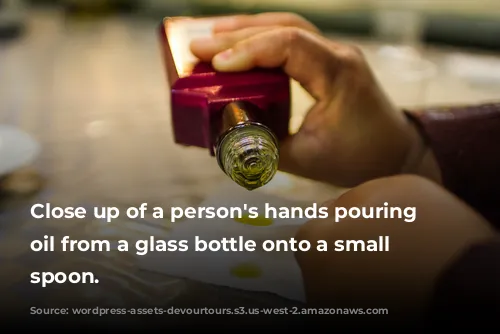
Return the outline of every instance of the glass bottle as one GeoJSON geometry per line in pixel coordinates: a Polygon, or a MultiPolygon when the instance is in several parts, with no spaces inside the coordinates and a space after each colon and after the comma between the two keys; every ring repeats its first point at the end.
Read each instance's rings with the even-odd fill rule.
{"type": "Polygon", "coordinates": [[[177,18],[165,19],[160,30],[164,60],[170,86],[172,119],[175,142],[182,145],[208,148],[211,155],[215,156],[220,167],[234,182],[249,190],[256,189],[268,183],[277,172],[279,157],[279,142],[289,134],[290,107],[290,79],[281,69],[258,69],[236,73],[224,73],[216,72],[209,63],[199,62],[191,53],[189,47],[190,41],[195,37],[201,37],[212,34],[212,19],[177,18]]]}

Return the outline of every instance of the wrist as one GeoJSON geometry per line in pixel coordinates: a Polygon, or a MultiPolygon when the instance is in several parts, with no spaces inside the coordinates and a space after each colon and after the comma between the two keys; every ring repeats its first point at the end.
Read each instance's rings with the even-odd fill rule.
{"type": "Polygon", "coordinates": [[[408,128],[411,141],[410,139],[411,144],[404,164],[401,170],[401,174],[415,174],[432,180],[438,183],[441,183],[441,175],[439,166],[433,152],[426,139],[421,129],[411,116],[408,117],[408,128]]]}

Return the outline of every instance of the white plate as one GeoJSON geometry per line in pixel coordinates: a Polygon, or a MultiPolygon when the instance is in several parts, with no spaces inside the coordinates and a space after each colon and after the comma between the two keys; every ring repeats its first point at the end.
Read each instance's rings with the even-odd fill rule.
{"type": "MultiPolygon", "coordinates": [[[[171,230],[168,239],[173,240],[188,240],[189,250],[185,252],[151,252],[143,256],[137,255],[139,267],[145,270],[207,283],[251,291],[270,292],[292,300],[305,301],[305,293],[303,286],[301,271],[292,252],[264,252],[260,246],[264,240],[288,240],[295,235],[298,229],[308,219],[275,219],[271,226],[259,227],[238,223],[231,219],[203,219],[199,218],[171,224],[171,230]],[[243,237],[244,240],[254,240],[258,246],[254,252],[198,252],[193,249],[196,236],[206,241],[243,237]],[[234,277],[230,271],[235,267],[249,263],[259,268],[261,274],[253,279],[234,277]]],[[[267,202],[274,207],[282,207],[303,206],[307,204],[291,201],[277,196],[265,194],[261,188],[250,192],[238,186],[233,181],[228,181],[205,200],[199,207],[228,207],[232,206],[241,207],[245,204],[258,207],[260,213],[267,202]]]]}
{"type": "Polygon", "coordinates": [[[0,125],[0,176],[7,174],[17,169],[25,166],[33,162],[40,152],[40,145],[28,134],[14,127],[6,125],[0,125]]]}

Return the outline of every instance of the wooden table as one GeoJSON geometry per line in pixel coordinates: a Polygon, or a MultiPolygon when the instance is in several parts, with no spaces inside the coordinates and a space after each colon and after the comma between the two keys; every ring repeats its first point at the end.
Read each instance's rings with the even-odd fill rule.
{"type": "MultiPolygon", "coordinates": [[[[202,301],[204,307],[222,303],[266,305],[272,302],[291,303],[266,294],[246,293],[137,271],[133,257],[116,252],[75,255],[70,253],[34,253],[29,250],[29,242],[45,235],[63,236],[68,235],[75,239],[119,239],[168,234],[168,216],[164,221],[136,222],[121,220],[111,224],[95,221],[33,220],[29,215],[29,207],[35,201],[60,206],[115,206],[123,208],[147,202],[152,206],[193,206],[198,204],[226,178],[207,151],[173,145],[169,111],[169,96],[156,36],[156,23],[113,18],[98,22],[66,22],[60,13],[49,11],[30,14],[30,31],[24,39],[0,47],[0,122],[16,125],[30,133],[42,144],[43,151],[36,166],[48,182],[41,194],[27,200],[8,202],[1,207],[0,226],[0,280],[1,298],[17,308],[55,300],[76,300],[95,306],[129,300],[154,305],[166,304],[179,305],[202,301]],[[29,272],[41,270],[73,272],[73,268],[94,272],[100,279],[99,285],[61,285],[43,289],[29,283],[29,272]]],[[[429,93],[422,103],[429,104],[474,102],[498,97],[498,91],[486,92],[468,87],[465,83],[439,72],[429,85],[429,93]]],[[[269,185],[265,190],[295,199],[323,202],[344,190],[280,174],[274,187],[269,185]],[[290,186],[300,188],[300,192],[290,191],[290,186]]],[[[294,122],[298,124],[313,100],[294,82],[294,122]]],[[[449,52],[432,49],[424,54],[439,64],[449,52]]],[[[370,56],[380,45],[369,41],[357,41],[370,56]]]]}

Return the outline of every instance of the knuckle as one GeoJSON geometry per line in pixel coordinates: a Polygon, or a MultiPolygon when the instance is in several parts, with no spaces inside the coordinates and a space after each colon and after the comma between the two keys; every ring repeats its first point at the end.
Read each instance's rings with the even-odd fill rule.
{"type": "Polygon", "coordinates": [[[355,66],[353,67],[358,67],[362,65],[364,65],[365,61],[364,55],[362,51],[358,46],[347,45],[342,48],[341,53],[342,60],[348,65],[355,66]]]}
{"type": "Polygon", "coordinates": [[[224,32],[217,34],[217,36],[216,36],[220,43],[227,44],[233,43],[235,38],[234,36],[234,32],[224,32]]]}
{"type": "Polygon", "coordinates": [[[360,47],[356,45],[349,45],[350,52],[355,56],[362,57],[363,57],[363,53],[360,47]]]}
{"type": "Polygon", "coordinates": [[[303,25],[306,21],[303,17],[295,13],[288,12],[283,14],[283,22],[284,24],[293,25],[303,25]]]}
{"type": "Polygon", "coordinates": [[[320,33],[320,31],[317,27],[302,16],[295,13],[285,13],[284,16],[282,24],[286,26],[296,27],[316,33],[320,33]]]}
{"type": "Polygon", "coordinates": [[[294,44],[303,37],[303,30],[297,27],[286,27],[280,29],[280,34],[282,34],[287,42],[288,45],[292,45],[294,44]]]}

